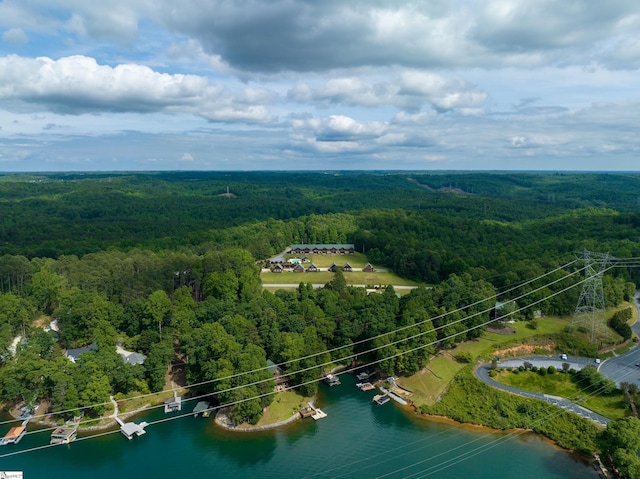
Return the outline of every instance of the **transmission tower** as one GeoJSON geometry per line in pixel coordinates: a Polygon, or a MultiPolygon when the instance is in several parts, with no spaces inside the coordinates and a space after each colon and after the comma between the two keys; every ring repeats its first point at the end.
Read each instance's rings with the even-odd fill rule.
{"type": "Polygon", "coordinates": [[[594,253],[585,250],[583,253],[583,259],[585,263],[585,280],[574,314],[572,322],[572,326],[577,327],[581,326],[590,331],[590,342],[593,344],[599,336],[603,336],[608,337],[608,329],[606,325],[606,311],[602,278],[605,271],[610,260],[609,254],[594,253]]]}

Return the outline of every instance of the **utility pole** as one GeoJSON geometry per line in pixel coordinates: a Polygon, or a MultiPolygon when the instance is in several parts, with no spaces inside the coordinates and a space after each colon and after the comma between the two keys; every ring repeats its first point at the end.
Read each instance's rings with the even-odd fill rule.
{"type": "Polygon", "coordinates": [[[602,279],[604,272],[611,260],[608,253],[604,254],[590,252],[586,250],[583,253],[585,265],[585,280],[574,314],[572,322],[573,327],[583,326],[590,331],[590,341],[593,345],[600,334],[608,338],[608,329],[606,325],[606,307],[605,303],[602,279]]]}

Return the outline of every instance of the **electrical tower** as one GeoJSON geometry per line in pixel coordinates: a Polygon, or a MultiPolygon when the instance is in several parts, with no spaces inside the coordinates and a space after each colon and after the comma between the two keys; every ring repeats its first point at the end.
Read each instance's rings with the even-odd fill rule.
{"type": "Polygon", "coordinates": [[[599,336],[608,337],[608,329],[606,323],[606,310],[603,287],[602,277],[610,261],[609,254],[594,253],[585,250],[583,253],[585,265],[585,281],[574,314],[572,322],[572,326],[577,327],[581,326],[587,329],[590,333],[590,342],[593,344],[599,336]]]}

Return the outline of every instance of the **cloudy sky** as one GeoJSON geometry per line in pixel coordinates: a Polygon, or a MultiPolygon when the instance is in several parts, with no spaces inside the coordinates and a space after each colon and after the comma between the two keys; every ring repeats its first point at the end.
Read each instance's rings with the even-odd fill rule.
{"type": "Polygon", "coordinates": [[[564,170],[640,170],[640,3],[636,0],[408,0],[0,0],[0,171],[108,170],[473,169],[564,170]]]}

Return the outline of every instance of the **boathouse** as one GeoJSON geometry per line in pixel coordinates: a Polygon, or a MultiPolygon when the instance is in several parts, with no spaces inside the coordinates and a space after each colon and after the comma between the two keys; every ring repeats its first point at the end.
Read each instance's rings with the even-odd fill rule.
{"type": "Polygon", "coordinates": [[[12,427],[9,431],[0,441],[0,445],[16,444],[23,438],[26,433],[26,428],[25,424],[20,426],[12,427]]]}
{"type": "Polygon", "coordinates": [[[130,421],[129,423],[123,423],[120,428],[121,432],[127,439],[131,440],[133,437],[142,435],[147,432],[143,429],[149,424],[145,422],[140,423],[139,425],[130,421]]]}
{"type": "Polygon", "coordinates": [[[178,396],[174,394],[174,397],[168,398],[164,400],[164,413],[170,413],[177,412],[181,411],[182,401],[182,397],[178,396]]]}

